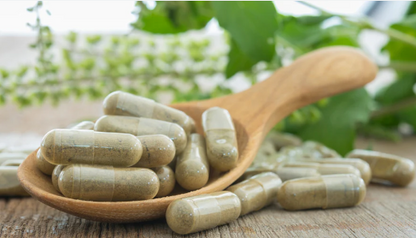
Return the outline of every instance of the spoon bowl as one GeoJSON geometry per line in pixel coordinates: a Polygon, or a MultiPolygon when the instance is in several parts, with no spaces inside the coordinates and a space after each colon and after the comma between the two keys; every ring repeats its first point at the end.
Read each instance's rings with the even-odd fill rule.
{"type": "Polygon", "coordinates": [[[264,137],[275,124],[295,110],[321,99],[346,91],[361,87],[376,77],[377,67],[363,54],[358,50],[348,47],[328,47],[309,53],[293,62],[290,66],[279,69],[267,79],[240,93],[208,100],[175,104],[171,106],[185,112],[195,120],[198,133],[203,134],[201,123],[201,114],[210,107],[217,106],[227,109],[233,118],[237,135],[239,154],[238,165],[230,171],[222,173],[212,170],[208,184],[203,188],[189,192],[177,188],[172,195],[166,197],[140,201],[116,202],[98,202],[79,200],[64,197],[54,189],[50,177],[43,174],[36,166],[36,151],[32,152],[20,166],[18,172],[19,180],[28,193],[42,202],[50,206],[73,215],[92,220],[107,222],[139,222],[164,217],[168,205],[175,200],[182,198],[223,190],[237,180],[251,164],[264,137]]]}

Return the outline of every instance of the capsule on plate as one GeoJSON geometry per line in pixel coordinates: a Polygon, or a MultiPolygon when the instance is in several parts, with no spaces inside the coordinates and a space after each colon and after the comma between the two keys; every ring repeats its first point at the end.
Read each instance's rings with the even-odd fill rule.
{"type": "Polygon", "coordinates": [[[83,121],[81,122],[70,128],[70,129],[77,130],[93,130],[94,128],[94,122],[90,121],[83,121]]]}
{"type": "Polygon", "coordinates": [[[202,123],[205,135],[207,152],[207,157],[210,165],[218,171],[223,172],[230,170],[236,166],[238,158],[238,153],[236,133],[232,118],[227,110],[217,107],[212,107],[204,112],[202,115],[202,123]]]}
{"type": "Polygon", "coordinates": [[[57,165],[54,169],[51,176],[52,183],[55,189],[59,192],[60,192],[59,188],[58,183],[59,176],[61,172],[66,166],[67,165],[57,165]]]}
{"type": "Polygon", "coordinates": [[[20,184],[17,174],[18,167],[16,166],[1,166],[0,169],[0,196],[29,196],[29,195],[23,188],[20,184]]]}
{"type": "Polygon", "coordinates": [[[366,187],[364,182],[360,177],[353,174],[338,174],[336,175],[325,175],[318,177],[301,178],[284,182],[280,187],[277,194],[277,200],[284,209],[289,210],[300,210],[322,208],[322,209],[333,208],[338,208],[355,206],[359,204],[364,200],[366,193],[366,187]]]}
{"type": "Polygon", "coordinates": [[[159,190],[156,196],[157,197],[163,197],[169,195],[173,190],[175,186],[176,181],[175,179],[175,175],[173,171],[169,166],[166,165],[161,167],[152,169],[157,175],[159,179],[160,185],[159,190]]]}
{"type": "Polygon", "coordinates": [[[184,189],[191,190],[189,191],[198,189],[202,187],[208,182],[209,176],[209,166],[206,154],[205,139],[200,135],[195,133],[190,135],[190,141],[182,154],[178,156],[176,163],[175,173],[177,181],[184,189]]]}
{"type": "Polygon", "coordinates": [[[251,212],[259,210],[266,206],[271,204],[277,195],[278,189],[282,182],[280,178],[274,173],[269,172],[258,174],[242,182],[232,186],[226,190],[232,192],[239,197],[241,204],[241,215],[247,214],[251,212]]]}
{"type": "Polygon", "coordinates": [[[51,175],[56,165],[52,164],[45,159],[41,151],[41,148],[39,148],[36,154],[36,164],[38,169],[43,173],[47,175],[51,175]]]}
{"type": "Polygon", "coordinates": [[[183,112],[165,105],[157,103],[153,100],[124,92],[118,91],[113,92],[106,97],[103,103],[104,114],[109,115],[116,115],[129,116],[151,118],[164,121],[175,123],[181,126],[185,131],[188,134],[195,130],[195,124],[192,118],[191,118],[183,112]]]}
{"type": "Polygon", "coordinates": [[[325,164],[338,164],[349,165],[353,166],[359,170],[362,178],[364,181],[366,185],[370,182],[371,176],[371,169],[369,165],[366,161],[360,159],[346,158],[331,158],[327,159],[315,159],[295,160],[298,162],[316,163],[325,164]]]}
{"type": "Polygon", "coordinates": [[[241,204],[239,198],[233,193],[226,191],[222,191],[209,194],[205,194],[196,196],[179,199],[170,204],[166,212],[166,219],[169,227],[175,232],[179,234],[187,234],[192,233],[222,225],[234,221],[239,217],[241,210],[241,204]]]}
{"type": "Polygon", "coordinates": [[[134,136],[129,134],[96,132],[89,130],[56,129],[47,133],[42,140],[41,147],[42,154],[47,161],[52,164],[85,164],[108,165],[112,165],[118,167],[128,167],[137,163],[140,159],[142,155],[142,146],[140,141],[134,136]]]}
{"type": "Polygon", "coordinates": [[[360,171],[356,168],[350,165],[334,164],[325,164],[313,163],[293,162],[289,162],[291,163],[286,163],[281,166],[284,167],[294,167],[307,168],[311,168],[316,169],[317,172],[322,175],[339,174],[354,174],[360,177],[361,177],[360,171]]]}
{"type": "Polygon", "coordinates": [[[121,201],[142,200],[154,198],[158,192],[159,188],[159,178],[152,170],[143,168],[116,168],[112,166],[102,166],[81,164],[67,165],[60,173],[58,182],[59,190],[66,197],[77,199],[96,201],[121,201]]]}
{"type": "Polygon", "coordinates": [[[367,162],[371,167],[372,179],[371,181],[375,182],[384,183],[391,183],[400,186],[406,186],[411,183],[414,178],[416,169],[413,161],[409,159],[404,158],[394,155],[374,151],[362,150],[354,150],[348,154],[347,157],[352,158],[358,158],[363,160],[367,162]]]}
{"type": "Polygon", "coordinates": [[[135,164],[134,167],[154,168],[166,165],[170,163],[173,159],[175,155],[175,146],[172,140],[168,137],[164,135],[148,135],[144,136],[136,136],[140,141],[142,145],[143,151],[141,158],[138,163],[135,164]]]}
{"type": "Polygon", "coordinates": [[[280,167],[276,169],[276,174],[280,177],[283,182],[294,179],[309,177],[314,177],[322,175],[316,171],[318,170],[314,168],[313,168],[291,167],[280,167]]]}
{"type": "Polygon", "coordinates": [[[167,136],[174,142],[177,154],[179,154],[183,151],[186,146],[187,142],[187,136],[184,130],[177,124],[164,121],[146,118],[131,117],[123,116],[101,116],[97,121],[95,125],[95,131],[112,132],[129,133],[136,136],[149,135],[162,134],[167,136]]]}

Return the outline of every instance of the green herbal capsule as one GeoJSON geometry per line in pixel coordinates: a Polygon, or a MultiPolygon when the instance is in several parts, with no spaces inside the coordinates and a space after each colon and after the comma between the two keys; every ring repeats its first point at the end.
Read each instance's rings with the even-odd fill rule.
{"type": "Polygon", "coordinates": [[[60,173],[58,183],[59,189],[63,195],[70,198],[95,201],[120,201],[143,200],[154,198],[158,192],[160,183],[156,174],[151,169],[137,168],[115,168],[112,166],[97,166],[81,164],[67,165],[60,173]]]}
{"type": "Polygon", "coordinates": [[[38,169],[43,173],[47,175],[51,175],[56,165],[54,164],[52,164],[45,159],[41,151],[41,148],[39,148],[36,154],[36,164],[38,169]]]}
{"type": "Polygon", "coordinates": [[[175,232],[179,234],[188,234],[212,228],[234,221],[239,217],[241,210],[241,204],[239,198],[233,193],[225,191],[218,192],[180,199],[175,201],[170,204],[166,212],[166,219],[169,227],[175,232]]]}
{"type": "Polygon", "coordinates": [[[280,177],[283,182],[290,180],[301,178],[310,177],[316,177],[321,175],[317,170],[316,168],[311,168],[293,167],[280,167],[276,169],[276,174],[280,177]]]}
{"type": "Polygon", "coordinates": [[[137,136],[150,135],[161,134],[165,135],[171,139],[175,145],[176,153],[179,154],[185,149],[187,142],[187,136],[184,130],[177,124],[164,121],[146,118],[131,117],[123,116],[101,116],[97,121],[95,125],[95,131],[128,133],[137,136]]]}
{"type": "Polygon", "coordinates": [[[315,159],[295,160],[298,162],[316,163],[325,164],[334,164],[349,165],[353,166],[359,170],[362,178],[364,181],[366,185],[370,182],[371,176],[371,169],[369,165],[366,161],[360,159],[346,158],[331,158],[327,159],[315,159]]]}
{"type": "Polygon", "coordinates": [[[94,122],[90,121],[83,121],[81,122],[70,128],[70,129],[77,130],[93,130],[94,128],[94,122]]]}
{"type": "Polygon", "coordinates": [[[351,174],[339,174],[337,175],[325,175],[318,177],[301,178],[284,182],[280,187],[277,194],[277,200],[284,209],[289,210],[300,210],[322,208],[322,209],[333,208],[338,208],[355,206],[359,204],[364,200],[366,193],[366,187],[364,181],[358,176],[351,174]]]}
{"type": "Polygon", "coordinates": [[[202,115],[202,123],[205,134],[206,141],[207,155],[210,165],[217,170],[221,172],[227,171],[235,167],[237,163],[238,158],[238,154],[237,141],[235,129],[230,115],[228,111],[224,109],[218,107],[214,107],[205,111],[202,115]]]}
{"type": "Polygon", "coordinates": [[[206,154],[205,141],[202,135],[196,134],[191,134],[190,141],[182,154],[178,156],[176,163],[175,173],[178,183],[185,189],[190,190],[195,190],[203,187],[208,182],[209,176],[209,166],[206,154]]]}
{"type": "Polygon", "coordinates": [[[47,133],[44,137],[41,144],[41,150],[42,154],[47,161],[52,164],[86,164],[107,165],[111,165],[119,167],[128,167],[137,163],[140,159],[142,155],[142,146],[140,141],[134,136],[129,134],[97,132],[89,130],[56,129],[47,133]]]}
{"type": "Polygon", "coordinates": [[[350,165],[334,164],[329,164],[309,163],[296,162],[292,162],[290,163],[286,163],[281,166],[282,167],[294,167],[307,168],[311,168],[316,169],[317,172],[322,175],[341,174],[354,174],[360,177],[361,177],[360,171],[356,168],[350,165]]]}
{"type": "Polygon", "coordinates": [[[52,183],[55,189],[59,192],[60,192],[59,188],[58,183],[59,176],[62,171],[67,165],[57,165],[54,169],[52,174],[51,177],[52,183]]]}
{"type": "Polygon", "coordinates": [[[18,181],[17,173],[18,167],[16,166],[1,166],[0,169],[0,196],[29,196],[29,195],[23,188],[20,184],[19,179],[18,181]]]}
{"type": "Polygon", "coordinates": [[[266,172],[254,176],[249,179],[228,188],[227,191],[233,192],[235,194],[239,197],[241,204],[241,215],[247,214],[251,212],[259,210],[266,206],[271,204],[277,195],[278,189],[282,182],[280,178],[275,174],[270,172],[266,172]]]}
{"type": "Polygon", "coordinates": [[[302,140],[299,138],[291,134],[286,133],[270,132],[265,139],[271,142],[274,146],[275,149],[278,150],[282,148],[282,147],[291,146],[299,146],[302,144],[302,140]]]}
{"type": "Polygon", "coordinates": [[[157,197],[164,197],[170,194],[173,190],[175,186],[176,181],[175,179],[175,175],[172,169],[168,166],[163,166],[161,167],[152,169],[157,175],[159,179],[160,185],[158,192],[156,196],[157,197]]]}
{"type": "Polygon", "coordinates": [[[352,158],[357,158],[361,159],[365,161],[369,164],[371,168],[372,178],[371,182],[386,183],[391,183],[395,184],[399,186],[406,186],[411,183],[414,178],[416,169],[413,161],[412,160],[389,154],[374,151],[362,150],[354,150],[348,154],[347,157],[352,158]]]}
{"type": "Polygon", "coordinates": [[[107,115],[115,115],[130,116],[150,118],[175,123],[181,126],[185,131],[188,134],[195,130],[195,124],[192,118],[191,118],[183,112],[178,110],[156,102],[154,100],[119,91],[117,91],[108,95],[105,99],[103,103],[104,113],[107,115]]]}
{"type": "Polygon", "coordinates": [[[168,164],[172,161],[175,156],[176,151],[175,146],[172,140],[168,137],[164,135],[148,135],[144,136],[139,136],[137,137],[141,142],[143,149],[143,153],[141,158],[138,163],[134,165],[134,167],[153,168],[163,166],[168,164]]]}

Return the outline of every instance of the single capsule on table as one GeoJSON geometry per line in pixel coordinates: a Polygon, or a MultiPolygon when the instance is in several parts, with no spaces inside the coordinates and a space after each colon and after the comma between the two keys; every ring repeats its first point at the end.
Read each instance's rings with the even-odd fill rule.
{"type": "Polygon", "coordinates": [[[0,169],[0,196],[29,196],[29,195],[23,188],[20,184],[17,174],[18,167],[16,166],[1,166],[0,169]]]}
{"type": "Polygon", "coordinates": [[[361,176],[364,181],[366,185],[370,182],[371,176],[371,169],[369,165],[366,161],[360,159],[346,158],[331,158],[327,159],[314,159],[296,160],[296,162],[310,163],[331,164],[335,164],[350,165],[356,168],[360,171],[361,176]]]}
{"type": "Polygon", "coordinates": [[[160,185],[158,192],[156,196],[157,197],[163,197],[169,195],[173,190],[175,186],[176,181],[175,179],[175,175],[173,171],[168,165],[152,169],[157,175],[159,179],[160,185]]]}
{"type": "Polygon", "coordinates": [[[176,153],[179,154],[185,149],[187,142],[187,137],[183,128],[176,124],[164,121],[146,118],[131,117],[123,116],[101,116],[97,121],[95,125],[95,130],[105,132],[114,132],[127,133],[132,134],[136,136],[149,135],[162,134],[168,136],[172,140],[175,145],[176,153]]]}
{"type": "Polygon", "coordinates": [[[106,133],[87,130],[56,129],[47,133],[44,137],[41,144],[41,150],[42,154],[49,163],[54,164],[86,164],[109,165],[120,167],[128,167],[137,163],[140,159],[142,155],[142,146],[140,141],[134,136],[129,134],[115,133],[106,133]]]}
{"type": "Polygon", "coordinates": [[[20,166],[21,162],[22,164],[24,160],[20,159],[10,159],[12,160],[7,160],[3,162],[0,166],[18,166],[16,167],[20,166]]]}
{"type": "Polygon", "coordinates": [[[266,140],[270,141],[274,146],[275,149],[278,150],[286,146],[299,146],[302,144],[302,140],[296,136],[288,133],[282,133],[274,132],[275,131],[271,132],[267,135],[266,140]]]}
{"type": "Polygon", "coordinates": [[[280,187],[277,194],[277,200],[284,209],[289,210],[300,210],[320,208],[324,209],[331,208],[338,208],[355,206],[359,204],[364,200],[366,193],[366,187],[364,181],[358,176],[351,174],[340,174],[336,175],[325,175],[318,177],[313,177],[290,180],[283,183],[280,187]]]}
{"type": "Polygon", "coordinates": [[[177,181],[184,189],[190,190],[195,190],[201,188],[208,182],[209,176],[209,166],[206,154],[205,139],[200,135],[195,133],[190,135],[190,141],[182,154],[178,156],[176,163],[175,173],[177,181]]]}
{"type": "Polygon", "coordinates": [[[205,194],[197,196],[179,199],[170,204],[166,212],[166,219],[169,227],[175,232],[179,234],[187,234],[192,233],[222,225],[234,221],[239,217],[241,210],[241,204],[239,198],[233,193],[226,191],[222,191],[209,194],[205,194]]]}
{"type": "Polygon", "coordinates": [[[327,164],[311,163],[293,162],[289,162],[291,163],[286,163],[281,166],[282,167],[294,167],[307,168],[311,168],[316,169],[317,172],[322,175],[339,174],[354,174],[360,177],[361,177],[360,171],[356,168],[350,165],[334,164],[327,164]]]}
{"type": "Polygon", "coordinates": [[[70,129],[77,130],[93,130],[94,128],[94,122],[90,121],[83,121],[81,122],[70,128],[70,129]]]}
{"type": "Polygon", "coordinates": [[[56,165],[52,164],[45,159],[41,151],[41,148],[39,148],[36,154],[36,164],[38,169],[43,173],[47,175],[51,175],[56,165]]]}
{"type": "Polygon", "coordinates": [[[301,178],[310,177],[316,177],[322,175],[315,168],[311,168],[293,167],[280,167],[276,169],[276,174],[280,177],[283,182],[290,180],[301,178]]]}
{"type": "Polygon", "coordinates": [[[210,165],[217,170],[221,172],[227,171],[235,167],[237,163],[238,157],[237,139],[234,125],[228,110],[217,107],[213,107],[205,111],[202,115],[202,123],[205,135],[207,152],[207,157],[210,165]]]}
{"type": "Polygon", "coordinates": [[[138,163],[135,164],[134,167],[154,168],[166,165],[170,163],[173,159],[176,153],[175,146],[172,140],[168,137],[164,135],[148,135],[144,136],[136,136],[140,141],[142,145],[143,151],[141,158],[138,163]]]}
{"type": "Polygon", "coordinates": [[[241,215],[249,214],[250,212],[259,210],[266,206],[271,204],[277,195],[278,189],[282,182],[280,178],[275,174],[271,172],[267,172],[265,173],[257,174],[249,179],[228,188],[227,191],[233,192],[235,194],[239,197],[241,204],[241,215]]]}
{"type": "Polygon", "coordinates": [[[103,166],[80,164],[66,166],[61,172],[59,176],[58,183],[59,191],[66,197],[77,199],[96,201],[121,201],[142,200],[154,198],[158,192],[160,183],[158,177],[152,170],[143,168],[115,168],[112,166],[103,166]]]}
{"type": "Polygon", "coordinates": [[[384,183],[391,183],[395,184],[399,186],[406,186],[411,183],[414,178],[416,169],[413,161],[409,159],[404,158],[394,155],[374,151],[362,150],[354,150],[348,154],[347,157],[352,158],[358,158],[363,160],[367,162],[371,167],[372,179],[371,181],[375,182],[384,183]]]}
{"type": "Polygon", "coordinates": [[[60,192],[58,184],[59,176],[61,172],[67,165],[57,165],[54,169],[52,174],[51,177],[52,183],[55,189],[59,192],[60,192]]]}
{"type": "Polygon", "coordinates": [[[195,124],[192,118],[187,115],[181,111],[159,103],[156,103],[154,100],[119,91],[117,91],[108,95],[104,100],[103,104],[104,114],[109,115],[116,115],[129,116],[151,118],[159,120],[166,121],[178,124],[185,130],[186,134],[189,134],[193,131],[195,131],[195,124]]]}

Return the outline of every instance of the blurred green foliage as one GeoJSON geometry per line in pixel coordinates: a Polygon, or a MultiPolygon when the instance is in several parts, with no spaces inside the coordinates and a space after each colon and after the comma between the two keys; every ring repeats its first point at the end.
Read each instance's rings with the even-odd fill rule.
{"type": "Polygon", "coordinates": [[[99,35],[81,36],[74,32],[68,33],[64,47],[60,45],[61,55],[53,54],[54,36],[48,26],[44,26],[39,16],[41,11],[45,11],[41,1],[27,10],[37,15],[36,22],[27,25],[38,33],[37,40],[29,46],[38,52],[36,65],[23,65],[16,69],[0,69],[0,105],[11,100],[21,106],[40,104],[47,100],[55,104],[64,99],[71,97],[79,98],[86,96],[92,99],[100,99],[113,90],[121,90],[156,99],[160,93],[171,94],[175,102],[206,99],[232,93],[225,79],[216,82],[212,88],[202,87],[198,79],[220,77],[228,79],[241,71],[250,84],[256,84],[259,72],[273,71],[305,53],[325,46],[342,45],[360,47],[358,36],[362,31],[369,30],[380,32],[388,36],[389,40],[380,52],[390,58],[390,63],[380,67],[395,69],[398,79],[381,90],[372,98],[365,89],[358,89],[335,96],[297,110],[277,125],[275,129],[291,132],[305,139],[319,141],[343,154],[351,150],[357,133],[396,141],[400,140],[399,125],[405,122],[416,130],[416,97],[414,90],[416,79],[416,3],[412,2],[404,18],[387,29],[377,28],[366,18],[351,18],[326,12],[307,3],[302,3],[318,10],[319,15],[298,17],[279,14],[271,2],[158,2],[154,8],[149,8],[144,2],[137,2],[135,10],[138,19],[131,24],[133,31],[141,31],[140,35],[132,33],[122,36],[103,36],[99,35]],[[210,38],[194,39],[185,32],[203,29],[214,17],[224,30],[224,40],[229,46],[229,51],[219,51],[212,47],[210,38]],[[339,24],[324,26],[328,19],[337,19],[339,24]]]}

